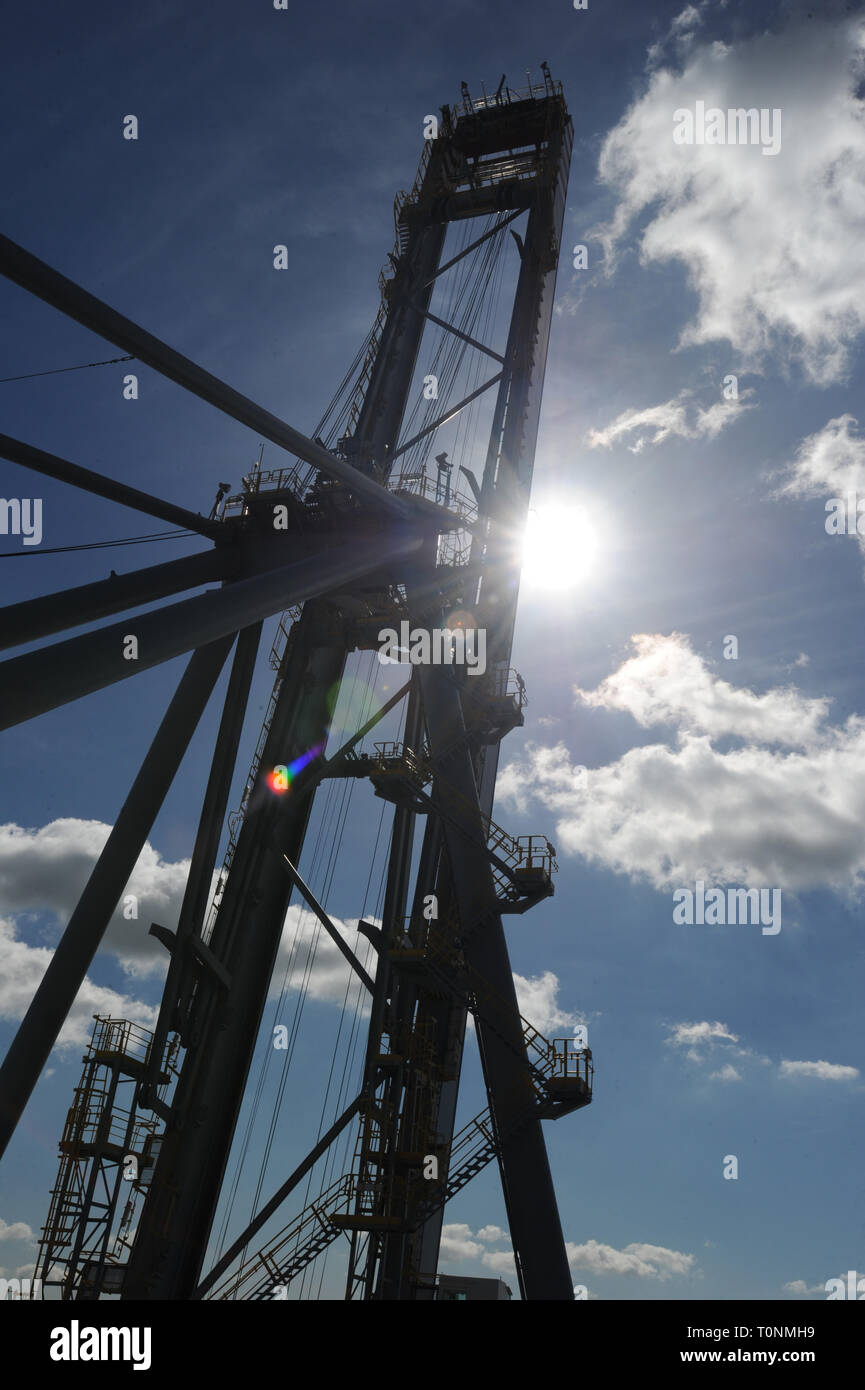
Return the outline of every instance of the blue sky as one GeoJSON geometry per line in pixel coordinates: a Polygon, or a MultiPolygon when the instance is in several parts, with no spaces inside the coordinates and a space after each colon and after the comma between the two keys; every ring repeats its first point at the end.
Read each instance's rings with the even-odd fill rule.
{"type": "MultiPolygon", "coordinates": [[[[392,196],[414,180],[424,115],[505,73],[517,87],[547,59],[569,102],[576,135],[532,500],[540,518],[579,507],[595,553],[579,583],[554,591],[525,578],[513,657],[530,691],[526,725],[505,742],[496,818],[514,833],[547,831],[560,852],[556,897],[507,927],[525,1014],[552,1034],[586,1021],[597,1073],[592,1107],[545,1128],[574,1278],[601,1299],[822,1298],[825,1280],[865,1265],[865,1205],[861,1177],[865,692],[860,651],[865,541],[826,533],[826,499],[865,489],[865,441],[855,419],[865,380],[861,219],[864,197],[861,6],[780,4],[443,4],[428,12],[385,2],[277,12],[265,5],[90,7],[86,20],[54,2],[15,17],[3,87],[3,232],[302,431],[311,433],[378,309],[377,273],[393,241],[392,196]],[[783,929],[771,937],[755,925],[677,926],[672,893],[699,881],[782,890],[783,929]],[[696,105],[781,110],[781,147],[674,145],[673,112],[696,105]],[[288,245],[290,270],[273,271],[274,244],[288,245]],[[125,114],[139,116],[139,140],[121,139],[125,114]],[[723,1179],[724,1156],[738,1156],[739,1178],[723,1179]],[[574,270],[570,250],[585,244],[589,266],[574,270]],[[721,383],[735,374],[739,399],[724,400],[721,383]]],[[[176,661],[19,727],[0,742],[1,1045],[7,1045],[184,666],[176,661]]],[[[31,1264],[90,1015],[98,1009],[149,1020],[161,986],[148,921],[174,926],[217,714],[209,710],[136,871],[143,920],[113,924],[63,1045],[55,1051],[0,1173],[0,1266],[9,1275],[31,1264]]],[[[257,437],[136,364],[140,399],[123,400],[121,365],[0,385],[4,432],[205,513],[221,479],[237,484],[259,451],[257,437]]],[[[6,603],[199,549],[189,540],[120,551],[49,555],[42,550],[163,529],[142,516],[1,464],[2,496],[43,498],[43,545],[1,562],[6,603]]],[[[341,1106],[338,1084],[323,1095],[332,1057],[339,1077],[363,1021],[338,1029],[345,979],[321,944],[261,1188],[267,1197],[341,1106]]],[[[376,911],[378,803],[355,787],[337,870],[326,866],[342,790],[330,792],[304,866],[337,917],[376,911]]],[[[113,357],[118,351],[4,281],[0,378],[113,357]]],[[[486,1171],[448,1207],[442,1270],[511,1275],[498,1178],[486,1171]]],[[[247,1219],[280,1086],[279,1065],[263,1036],[253,1071],[268,1063],[228,1233],[247,1219]]],[[[237,804],[271,684],[264,643],[232,806],[237,804]]],[[[484,1104],[472,1047],[460,1112],[466,1120],[484,1104]]],[[[291,915],[281,966],[312,938],[291,915]]],[[[338,1249],[319,1284],[323,1296],[340,1297],[338,1249]]],[[[277,1007],[279,980],[265,1022],[294,1017],[296,989],[277,1007]]],[[[336,721],[349,727],[357,706],[346,699],[336,721]]]]}

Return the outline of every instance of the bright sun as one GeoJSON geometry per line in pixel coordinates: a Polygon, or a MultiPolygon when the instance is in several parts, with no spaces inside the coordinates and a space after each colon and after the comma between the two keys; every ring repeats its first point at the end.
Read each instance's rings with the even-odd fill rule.
{"type": "Polygon", "coordinates": [[[548,502],[529,512],[523,547],[522,581],[538,589],[563,590],[576,586],[591,572],[598,549],[597,533],[584,509],[570,504],[560,506],[548,502]]]}

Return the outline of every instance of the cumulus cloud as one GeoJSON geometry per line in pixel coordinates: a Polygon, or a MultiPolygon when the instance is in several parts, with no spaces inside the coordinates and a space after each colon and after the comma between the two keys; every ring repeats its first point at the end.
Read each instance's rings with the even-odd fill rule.
{"type": "MultiPolygon", "coordinates": [[[[31,946],[20,937],[21,920],[46,912],[65,925],[111,830],[101,822],[63,819],[39,829],[24,829],[11,823],[0,827],[0,908],[11,915],[0,919],[0,1017],[18,1021],[23,1016],[54,951],[49,947],[31,946]]],[[[122,904],[111,920],[101,949],[113,956],[131,978],[165,973],[166,952],[145,930],[153,919],[170,928],[176,927],[189,867],[188,861],[167,862],[148,843],[125,890],[138,896],[138,920],[123,919],[122,904]]],[[[366,990],[330,936],[307,907],[292,903],[287,911],[269,997],[305,990],[310,999],[339,1006],[361,994],[361,1010],[367,1011],[366,990]]],[[[94,1013],[122,1016],[151,1027],[157,1011],[124,994],[86,980],[59,1040],[64,1047],[87,1042],[94,1013]]],[[[547,971],[532,977],[513,975],[522,1014],[543,1033],[572,1027],[579,1017],[559,1007],[557,975],[547,971]]],[[[357,919],[331,918],[337,930],[370,975],[375,976],[376,954],[368,941],[357,929],[357,919]]]]}
{"type": "MultiPolygon", "coordinates": [[[[566,1242],[567,1257],[572,1270],[585,1270],[597,1274],[636,1275],[643,1278],[652,1278],[664,1281],[675,1275],[687,1275],[692,1271],[697,1257],[663,1247],[640,1242],[629,1244],[621,1251],[592,1239],[584,1244],[566,1242]]],[[[441,1259],[455,1262],[473,1260],[502,1277],[516,1277],[513,1249],[486,1250],[481,1242],[491,1243],[508,1240],[507,1233],[497,1226],[487,1226],[475,1233],[464,1223],[445,1224],[442,1229],[441,1259]]]]}
{"type": "Polygon", "coordinates": [[[501,1228],[495,1225],[487,1225],[476,1233],[477,1240],[490,1243],[499,1241],[507,1238],[507,1233],[501,1228]]]}
{"type": "MultiPolygon", "coordinates": [[[[280,993],[284,982],[287,992],[296,991],[303,985],[311,999],[342,1006],[350,989],[352,999],[363,987],[334,942],[308,909],[293,904],[288,911],[271,988],[271,997],[280,993]]],[[[552,971],[545,971],[536,976],[525,977],[515,972],[513,976],[520,1012],[539,1032],[549,1035],[563,1029],[570,1030],[580,1019],[578,1014],[561,1008],[558,999],[559,979],[552,971]]],[[[368,941],[357,930],[357,920],[332,919],[340,934],[371,976],[375,976],[376,956],[368,941]]]]}
{"type": "Polygon", "coordinates": [[[534,797],[555,814],[558,850],[666,889],[703,881],[794,890],[823,887],[856,897],[865,881],[865,847],[860,830],[865,816],[865,719],[855,714],[836,727],[828,723],[829,699],[805,697],[791,685],[759,694],[719,678],[680,634],[634,637],[635,654],[594,690],[576,689],[577,700],[591,708],[628,712],[641,727],[671,725],[670,740],[633,748],[613,763],[581,773],[563,743],[550,747],[528,744],[522,758],[504,768],[498,786],[499,797],[523,810],[534,797]],[[736,739],[744,746],[714,747],[720,738],[736,739]]]}
{"type": "MultiPolygon", "coordinates": [[[[10,915],[21,913],[48,913],[65,924],[74,909],[110,833],[111,827],[98,821],[62,817],[39,829],[27,829],[11,823],[0,826],[0,911],[10,915]]],[[[163,975],[167,967],[167,953],[148,932],[151,921],[175,929],[189,868],[189,861],[168,862],[147,842],[104,936],[103,948],[115,956],[130,976],[163,975]],[[137,896],[137,920],[123,918],[124,897],[131,894],[137,896]]]]}
{"type": "Polygon", "coordinates": [[[755,393],[751,390],[743,391],[737,399],[717,401],[707,408],[701,408],[691,398],[693,393],[686,389],[667,402],[642,409],[628,408],[603,429],[589,431],[587,438],[590,447],[609,447],[619,439],[636,433],[636,440],[627,446],[632,453],[642,452],[646,444],[658,445],[674,435],[689,440],[705,438],[714,439],[747,410],[755,407],[747,400],[755,393]]]}
{"type": "Polygon", "coordinates": [[[473,1260],[502,1278],[516,1279],[516,1267],[512,1248],[496,1251],[485,1249],[481,1242],[491,1243],[509,1239],[507,1233],[497,1226],[488,1226],[473,1234],[470,1227],[464,1223],[452,1223],[443,1225],[440,1252],[440,1260],[452,1262],[473,1260]]]}
{"type": "Polygon", "coordinates": [[[26,1222],[7,1223],[4,1219],[0,1218],[0,1242],[11,1240],[25,1240],[30,1241],[34,1240],[34,1233],[26,1222]]]}
{"type": "Polygon", "coordinates": [[[819,1284],[815,1286],[808,1286],[806,1281],[800,1279],[789,1282],[783,1285],[783,1290],[795,1296],[812,1298],[818,1296],[824,1298],[826,1297],[826,1291],[825,1284],[819,1284]]]}
{"type": "Polygon", "coordinates": [[[635,654],[593,691],[575,689],[576,698],[589,707],[627,711],[643,728],[666,723],[677,725],[680,730],[709,734],[713,739],[726,735],[796,747],[814,746],[831,704],[826,698],[805,698],[792,686],[758,695],[749,689],[737,687],[715,675],[694,651],[685,635],[676,632],[667,637],[643,634],[631,638],[635,654]]]}
{"type": "Polygon", "coordinates": [[[675,1275],[686,1275],[692,1272],[696,1256],[645,1243],[631,1243],[620,1250],[592,1239],[583,1244],[566,1243],[568,1259],[573,1270],[585,1270],[598,1275],[632,1275],[642,1278],[652,1278],[664,1281],[675,1275]]]}
{"type": "Polygon", "coordinates": [[[810,381],[823,385],[841,379],[847,372],[851,347],[865,325],[865,270],[860,251],[865,182],[865,104],[857,95],[865,58],[865,21],[840,13],[793,14],[781,32],[762,32],[727,43],[694,36],[703,7],[687,5],[667,42],[650,49],[646,88],[603,142],[598,172],[619,198],[611,223],[595,232],[605,244],[610,271],[629,229],[644,215],[638,246],[643,264],[680,261],[697,296],[697,313],[680,334],[680,347],[728,340],[738,355],[741,369],[759,370],[770,353],[784,364],[799,362],[810,381]],[[774,156],[765,156],[759,144],[675,144],[673,139],[674,111],[695,109],[697,101],[722,110],[760,108],[782,111],[781,148],[774,156]]]}
{"type": "Polygon", "coordinates": [[[717,1071],[710,1074],[710,1079],[718,1080],[726,1082],[738,1081],[742,1079],[741,1074],[733,1065],[728,1063],[717,1071]]]}
{"type": "Polygon", "coordinates": [[[524,977],[515,972],[513,976],[520,1012],[539,1032],[549,1035],[561,1029],[572,1029],[580,1020],[577,1014],[560,1008],[558,1002],[559,979],[552,971],[546,971],[536,977],[524,977]]]}
{"type": "Polygon", "coordinates": [[[440,1259],[450,1261],[459,1261],[469,1259],[477,1259],[484,1253],[483,1246],[473,1239],[470,1227],[464,1223],[451,1223],[443,1225],[442,1230],[440,1249],[440,1259]]]}
{"type": "MultiPolygon", "coordinates": [[[[367,997],[367,991],[335,943],[311,911],[293,903],[287,912],[271,986],[271,998],[280,993],[283,987],[290,993],[305,987],[309,999],[343,1006],[348,992],[352,999],[359,993],[367,997]]],[[[331,917],[333,923],[346,943],[370,975],[375,977],[376,957],[371,944],[357,929],[357,919],[347,920],[331,917]]],[[[380,925],[376,920],[367,918],[375,925],[380,925]]]]}
{"type": "MultiPolygon", "coordinates": [[[[794,459],[781,471],[782,480],[775,497],[789,496],[797,498],[839,498],[845,501],[850,493],[865,499],[865,435],[858,431],[858,420],[849,414],[829,420],[823,428],[801,440],[794,459]]],[[[847,516],[846,530],[839,533],[855,536],[861,550],[865,555],[865,536],[858,533],[856,516],[847,516]]]]}
{"type": "Polygon", "coordinates": [[[510,1277],[516,1279],[516,1267],[515,1260],[512,1250],[506,1251],[486,1251],[482,1258],[482,1264],[502,1278],[510,1277]]]}
{"type": "MultiPolygon", "coordinates": [[[[102,822],[62,819],[36,830],[8,824],[0,827],[0,908],[20,919],[0,918],[0,1017],[14,1021],[22,1019],[54,952],[50,947],[29,945],[21,936],[21,922],[36,914],[49,914],[65,925],[111,830],[102,822]]],[[[124,892],[138,897],[138,920],[122,918],[122,899],[103,940],[103,951],[113,956],[131,978],[164,973],[167,957],[164,949],[146,932],[151,920],[172,928],[176,926],[189,867],[188,861],[167,862],[147,843],[124,892]]],[[[286,978],[289,993],[306,986],[309,998],[342,1005],[348,991],[364,989],[346,961],[312,913],[293,904],[287,912],[270,995],[278,994],[286,978]]],[[[93,1014],[120,1016],[152,1028],[157,1010],[120,991],[98,985],[89,977],[84,982],[58,1040],[61,1047],[82,1046],[89,1040],[93,1014]]],[[[372,975],[375,971],[375,956],[367,940],[358,934],[355,923],[333,919],[338,930],[372,975]]]]}
{"type": "MultiPolygon", "coordinates": [[[[54,950],[43,947],[31,947],[18,938],[14,922],[0,918],[0,1018],[16,1022],[22,1019],[48,966],[54,950]]],[[[86,976],[58,1038],[58,1048],[65,1049],[86,1045],[90,1038],[94,1014],[125,1018],[152,1029],[156,1019],[156,1009],[113,989],[96,984],[86,976]]]]}
{"type": "MultiPolygon", "coordinates": [[[[0,909],[23,918],[47,912],[65,926],[111,830],[105,823],[61,818],[40,829],[26,829],[13,824],[0,825],[0,909]]],[[[190,861],[168,862],[147,842],[124,892],[137,896],[138,920],[123,918],[123,899],[112,917],[101,947],[133,978],[165,973],[167,958],[165,951],[147,931],[151,920],[173,929],[177,924],[190,861]]],[[[292,904],[286,916],[272,989],[278,993],[287,970],[289,992],[305,984],[310,998],[341,1005],[356,976],[315,916],[305,908],[292,904]]],[[[31,947],[18,938],[11,920],[0,925],[0,963],[4,977],[0,990],[0,1015],[12,1018],[21,1017],[52,953],[49,949],[31,947]]],[[[111,990],[104,990],[88,982],[75,1004],[76,1024],[63,1039],[69,1042],[85,1041],[90,1031],[79,1026],[86,1015],[120,1009],[122,1015],[146,1024],[155,1012],[111,990]]],[[[373,975],[376,960],[369,944],[356,930],[356,921],[333,920],[339,932],[373,975]]]]}
{"type": "Polygon", "coordinates": [[[811,1079],[838,1081],[848,1081],[855,1080],[861,1075],[857,1068],[850,1066],[830,1063],[822,1060],[813,1062],[782,1060],[780,1067],[780,1075],[786,1077],[805,1077],[811,1079]]]}

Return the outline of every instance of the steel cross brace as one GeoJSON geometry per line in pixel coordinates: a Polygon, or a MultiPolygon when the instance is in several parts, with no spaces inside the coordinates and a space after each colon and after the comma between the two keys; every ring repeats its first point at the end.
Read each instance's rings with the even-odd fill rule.
{"type": "MultiPolygon", "coordinates": [[[[407,516],[407,506],[392,493],[205,370],[7,238],[0,235],[0,273],[106,339],[134,354],[138,359],[259,434],[347,485],[350,489],[395,516],[407,516]]],[[[197,518],[197,530],[207,523],[197,518]]]]}

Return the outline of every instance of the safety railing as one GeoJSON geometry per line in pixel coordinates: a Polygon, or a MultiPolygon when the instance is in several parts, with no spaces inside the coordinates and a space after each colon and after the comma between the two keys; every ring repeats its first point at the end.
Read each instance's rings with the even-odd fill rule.
{"type": "Polygon", "coordinates": [[[477,519],[477,504],[474,497],[458,486],[447,483],[423,471],[405,471],[391,476],[388,482],[389,490],[399,494],[423,498],[451,512],[461,520],[469,524],[477,519]]]}

